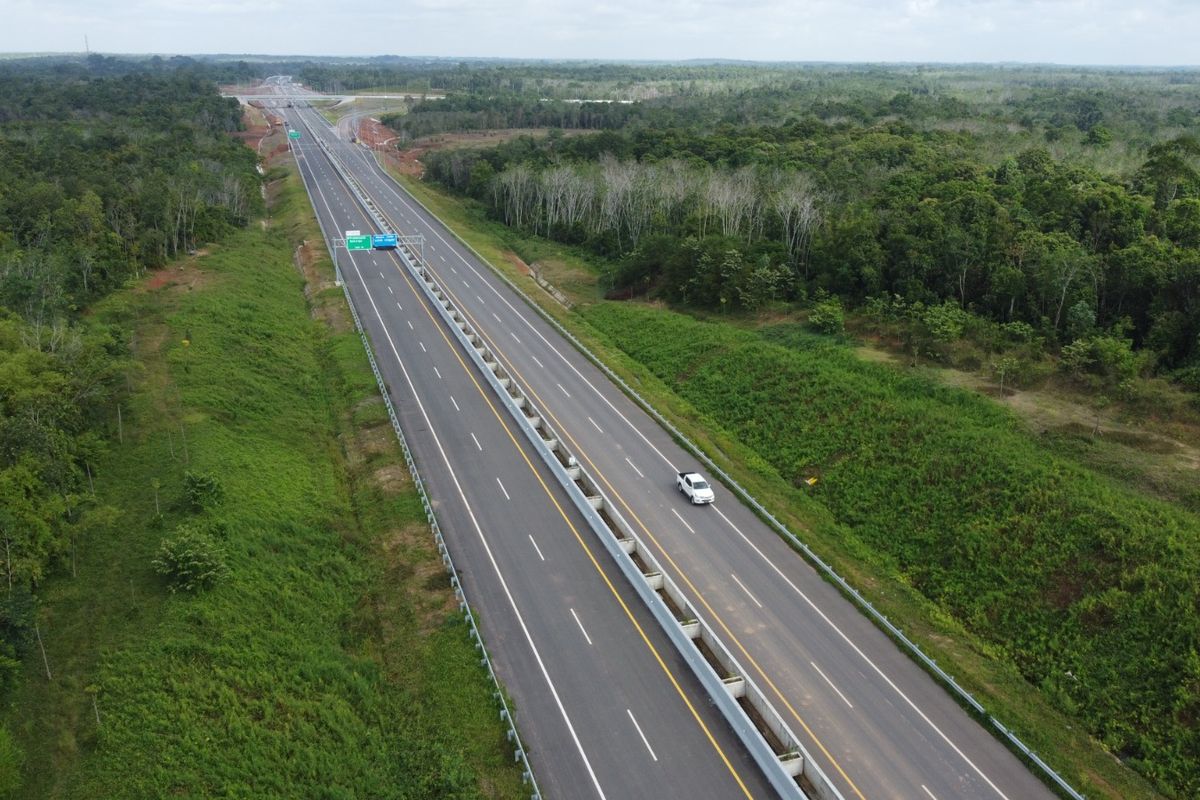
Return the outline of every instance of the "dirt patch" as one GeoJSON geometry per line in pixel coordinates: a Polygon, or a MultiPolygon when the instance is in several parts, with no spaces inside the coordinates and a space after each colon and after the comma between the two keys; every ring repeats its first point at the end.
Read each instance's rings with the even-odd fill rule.
{"type": "MultiPolygon", "coordinates": [[[[424,167],[422,159],[426,153],[435,150],[454,148],[474,147],[478,148],[494,146],[522,136],[542,137],[548,135],[550,129],[508,129],[455,133],[444,133],[413,140],[398,148],[394,146],[397,136],[395,131],[373,120],[364,120],[360,130],[361,139],[382,153],[386,161],[401,173],[418,178],[423,177],[424,167]]],[[[564,136],[572,136],[594,132],[581,130],[562,131],[564,136]]]]}
{"type": "Polygon", "coordinates": [[[398,493],[412,484],[411,477],[405,468],[397,464],[389,464],[375,470],[371,477],[371,481],[383,491],[387,493],[398,493]]]}
{"type": "Polygon", "coordinates": [[[312,318],[326,323],[335,333],[344,333],[352,328],[351,319],[339,297],[334,301],[325,296],[326,291],[337,286],[336,282],[318,264],[320,243],[304,240],[293,252],[293,262],[305,281],[305,293],[312,318]]]}
{"type": "Polygon", "coordinates": [[[507,261],[514,266],[521,275],[527,276],[533,274],[530,266],[514,253],[510,251],[505,251],[504,256],[507,261]]]}
{"type": "MultiPolygon", "coordinates": [[[[1011,409],[1031,431],[1040,434],[1055,432],[1096,437],[1157,457],[1161,467],[1179,471],[1200,471],[1200,448],[1193,443],[1199,434],[1189,426],[1176,424],[1180,438],[1133,423],[1120,421],[1119,410],[1098,411],[1084,403],[1054,390],[1053,385],[1038,389],[1022,390],[1006,390],[1005,397],[1000,399],[995,381],[983,375],[948,368],[933,368],[925,371],[943,384],[991,396],[1011,409]]],[[[873,348],[858,348],[856,352],[872,360],[898,362],[898,357],[876,351],[874,356],[869,355],[873,348]]]]}
{"type": "Polygon", "coordinates": [[[863,346],[854,348],[855,355],[863,360],[875,363],[880,363],[898,365],[903,363],[901,357],[891,352],[872,347],[863,346]]]}
{"type": "Polygon", "coordinates": [[[200,249],[194,255],[176,265],[165,267],[151,273],[135,291],[142,292],[161,291],[188,292],[207,286],[217,277],[214,273],[201,269],[197,261],[208,254],[208,249],[200,249]]]}
{"type": "Polygon", "coordinates": [[[385,630],[392,625],[415,625],[423,637],[444,625],[447,618],[457,610],[457,599],[451,591],[430,591],[449,586],[449,579],[444,567],[433,546],[428,527],[422,523],[411,523],[387,534],[381,541],[383,555],[388,573],[398,585],[403,586],[410,604],[406,611],[415,612],[409,620],[397,620],[391,615],[384,615],[382,622],[385,630]]]}
{"type": "Polygon", "coordinates": [[[278,123],[274,123],[269,115],[260,107],[251,104],[242,106],[244,130],[231,132],[231,137],[242,142],[259,153],[262,140],[275,131],[278,123]]]}

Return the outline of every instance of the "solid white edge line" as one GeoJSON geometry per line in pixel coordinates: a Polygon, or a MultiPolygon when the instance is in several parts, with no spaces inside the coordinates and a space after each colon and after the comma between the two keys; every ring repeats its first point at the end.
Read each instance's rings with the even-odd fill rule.
{"type": "Polygon", "coordinates": [[[634,717],[631,710],[627,708],[627,713],[650,755],[656,763],[658,759],[641,728],[634,717]]]}
{"type": "Polygon", "coordinates": [[[754,603],[761,609],[763,605],[736,576],[735,574],[731,573],[730,576],[754,603]]]}
{"type": "MultiPolygon", "coordinates": [[[[387,329],[357,266],[351,256],[350,261],[383,329],[384,334],[406,380],[452,480],[503,590],[554,700],[597,793],[602,799],[606,797],[558,692],[524,620],[519,608],[505,580],[488,542],[461,485],[421,400],[387,329]]],[[[317,183],[317,190],[326,206],[332,222],[334,216],[317,183]]]]}
{"type": "Polygon", "coordinates": [[[837,694],[851,709],[853,705],[820,668],[816,665],[814,661],[810,660],[810,664],[813,668],[837,694]]]}

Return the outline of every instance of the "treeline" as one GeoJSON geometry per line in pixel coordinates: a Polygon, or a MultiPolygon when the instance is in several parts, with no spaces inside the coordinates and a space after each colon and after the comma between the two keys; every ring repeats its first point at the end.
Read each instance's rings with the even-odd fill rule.
{"type": "Polygon", "coordinates": [[[237,101],[220,98],[213,84],[186,73],[158,76],[138,72],[110,78],[0,74],[0,182],[5,188],[0,198],[0,305],[45,322],[121,284],[124,280],[244,223],[261,205],[254,168],[256,156],[227,135],[241,126],[237,101]]]}
{"type": "Polygon", "coordinates": [[[812,118],[781,126],[723,126],[712,132],[683,129],[642,129],[569,138],[523,139],[490,149],[430,153],[425,158],[428,177],[482,202],[497,219],[530,232],[590,248],[620,263],[613,277],[614,289],[650,294],[701,308],[752,308],[772,300],[795,301],[826,291],[856,305],[885,296],[931,305],[950,303],[1000,324],[1021,324],[1054,345],[1110,333],[1154,354],[1164,369],[1179,369],[1200,360],[1200,144],[1186,136],[1153,145],[1130,180],[1112,179],[1084,166],[1062,163],[1038,146],[990,165],[976,159],[970,134],[917,130],[899,121],[884,125],[828,124],[812,118]]]}
{"type": "Polygon", "coordinates": [[[754,85],[781,75],[795,73],[799,68],[765,64],[700,62],[652,64],[486,59],[416,59],[382,57],[351,63],[338,63],[334,60],[287,62],[271,65],[296,74],[303,82],[328,91],[349,91],[386,85],[450,93],[523,94],[539,97],[603,97],[595,91],[618,87],[627,90],[639,84],[654,83],[670,84],[677,91],[697,90],[710,83],[754,85]]]}
{"type": "Polygon", "coordinates": [[[652,124],[656,121],[678,124],[679,115],[663,107],[629,102],[591,101],[578,102],[513,95],[494,97],[470,94],[449,96],[443,99],[418,101],[408,112],[383,115],[381,121],[401,134],[402,138],[417,138],[438,133],[509,128],[549,128],[595,130],[619,129],[632,125],[652,124]]]}
{"type": "Polygon", "coordinates": [[[91,491],[92,467],[111,435],[120,435],[115,406],[130,364],[125,332],[83,321],[78,313],[86,304],[183,251],[216,239],[260,209],[254,154],[227,135],[241,124],[237,102],[218,97],[215,85],[185,71],[154,74],[100,60],[105,76],[95,77],[81,64],[20,64],[0,71],[0,462],[0,578],[0,693],[9,685],[33,637],[34,590],[54,565],[68,563],[78,542],[112,524],[116,512],[96,505],[91,491]]]}

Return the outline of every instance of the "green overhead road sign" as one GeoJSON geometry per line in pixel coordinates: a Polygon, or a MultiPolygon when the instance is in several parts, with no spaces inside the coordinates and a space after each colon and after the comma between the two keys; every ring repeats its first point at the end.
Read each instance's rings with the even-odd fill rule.
{"type": "Polygon", "coordinates": [[[345,241],[347,250],[351,251],[362,250],[368,250],[372,249],[372,240],[370,235],[362,235],[360,236],[353,236],[347,237],[345,241]]]}
{"type": "Polygon", "coordinates": [[[288,137],[293,140],[301,138],[301,132],[293,129],[288,131],[288,137]]]}

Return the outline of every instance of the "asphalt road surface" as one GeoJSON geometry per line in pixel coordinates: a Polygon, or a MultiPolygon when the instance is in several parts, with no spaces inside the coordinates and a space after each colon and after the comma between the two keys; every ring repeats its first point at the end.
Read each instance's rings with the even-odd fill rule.
{"type": "MultiPolygon", "coordinates": [[[[772,794],[761,773],[632,591],[594,540],[584,521],[472,366],[391,252],[372,251],[350,254],[339,252],[342,270],[435,508],[502,681],[515,702],[517,720],[542,791],[550,798],[767,798],[772,794]]],[[[337,239],[347,228],[371,232],[371,225],[293,110],[287,109],[291,124],[304,135],[293,146],[325,235],[337,239]]]]}
{"type": "MultiPolygon", "coordinates": [[[[338,139],[335,131],[312,109],[295,110],[338,155],[400,234],[424,234],[427,264],[476,332],[487,340],[493,352],[654,551],[664,567],[756,681],[847,799],[908,798],[919,800],[1024,800],[1056,796],[1013,754],[971,717],[936,683],[755,515],[718,486],[716,504],[692,508],[674,488],[675,472],[696,467],[695,460],[453,236],[380,169],[366,150],[338,139]]],[[[381,284],[399,292],[403,277],[386,273],[381,284]]],[[[373,232],[367,222],[352,227],[373,232]]],[[[712,790],[700,796],[725,796],[712,790]]]]}

